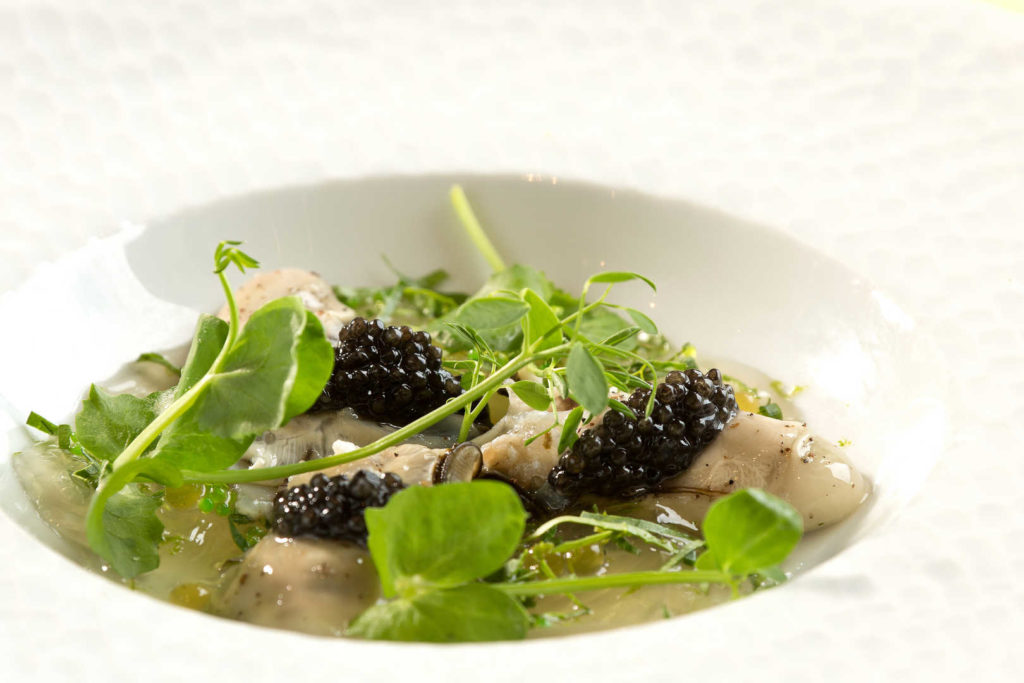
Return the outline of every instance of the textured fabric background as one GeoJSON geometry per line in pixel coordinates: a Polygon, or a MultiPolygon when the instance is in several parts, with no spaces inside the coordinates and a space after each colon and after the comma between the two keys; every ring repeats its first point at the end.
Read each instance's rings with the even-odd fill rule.
{"type": "MultiPolygon", "coordinates": [[[[861,679],[879,672],[887,679],[951,680],[971,676],[1010,680],[1024,663],[1020,654],[1024,520],[1024,463],[1017,424],[1024,403],[1024,15],[977,1],[857,2],[734,0],[727,2],[297,2],[0,2],[0,291],[14,287],[37,265],[133,221],[247,190],[332,177],[441,170],[540,172],[679,196],[780,228],[853,266],[890,292],[931,329],[947,355],[953,384],[953,444],[923,493],[898,524],[842,556],[842,579],[822,587],[834,601],[816,643],[794,643],[793,652],[760,652],[749,637],[736,648],[746,653],[713,669],[731,681],[754,669],[773,680],[861,679]]],[[[0,649],[20,674],[101,675],[103,666],[27,648],[17,625],[25,611],[54,608],[0,600],[0,649]]],[[[8,573],[0,587],[3,597],[18,592],[18,572],[8,573]]],[[[130,658],[129,644],[108,645],[104,659],[130,658]]],[[[635,674],[659,670],[647,660],[621,664],[635,674]]],[[[153,677],[175,679],[163,668],[153,677]]]]}

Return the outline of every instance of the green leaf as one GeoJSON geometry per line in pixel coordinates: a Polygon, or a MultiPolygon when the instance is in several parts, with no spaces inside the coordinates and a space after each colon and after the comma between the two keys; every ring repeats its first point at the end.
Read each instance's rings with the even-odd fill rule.
{"type": "Polygon", "coordinates": [[[380,576],[385,597],[415,592],[423,586],[452,587],[489,574],[502,566],[516,548],[525,527],[525,512],[516,492],[505,484],[492,481],[476,481],[427,487],[414,486],[399,492],[382,508],[371,508],[366,511],[366,522],[369,533],[368,546],[380,576]]]}
{"type": "Polygon", "coordinates": [[[623,271],[611,271],[592,276],[588,281],[592,283],[605,283],[612,284],[635,280],[640,280],[647,284],[653,291],[657,291],[656,286],[653,281],[642,275],[636,273],[623,271]]]}
{"type": "Polygon", "coordinates": [[[562,339],[559,319],[545,300],[533,290],[528,289],[523,292],[523,299],[530,306],[529,311],[524,321],[524,331],[526,322],[529,321],[530,338],[526,340],[528,345],[532,344],[544,335],[543,341],[539,344],[536,350],[541,351],[558,345],[562,339]]]}
{"type": "Polygon", "coordinates": [[[75,427],[79,441],[92,455],[105,460],[114,460],[137,435],[156,417],[157,412],[156,403],[161,396],[159,392],[142,399],[129,394],[114,395],[99,387],[92,385],[87,398],[83,402],[82,407],[76,418],[75,427]]]}
{"type": "Polygon", "coordinates": [[[125,578],[131,578],[156,568],[159,564],[159,547],[164,527],[155,513],[162,503],[162,493],[150,493],[139,484],[130,484],[109,498],[103,511],[103,541],[100,547],[93,546],[94,550],[109,563],[116,572],[125,578]]]}
{"type": "Polygon", "coordinates": [[[585,525],[604,530],[614,531],[639,538],[650,544],[670,552],[678,551],[678,545],[692,546],[698,540],[674,528],[640,519],[635,518],[583,511],[579,516],[566,515],[549,520],[537,529],[532,536],[539,537],[558,525],[568,523],[585,525]]]}
{"type": "MultiPolygon", "coordinates": [[[[235,463],[257,435],[280,426],[297,411],[314,400],[313,387],[318,395],[330,372],[333,351],[320,326],[295,297],[284,297],[264,305],[252,315],[226,356],[217,373],[206,378],[207,386],[192,406],[163,432],[154,456],[172,462],[179,468],[197,471],[210,471],[227,467],[235,463]]],[[[194,351],[183,372],[183,382],[204,365],[209,369],[213,359],[207,360],[217,338],[202,343],[197,332],[198,351],[194,351]]]]}
{"type": "Polygon", "coordinates": [[[634,340],[629,344],[625,343],[632,340],[641,330],[638,326],[630,326],[622,329],[608,337],[599,341],[600,346],[616,346],[624,348],[628,347],[631,348],[635,347],[636,343],[634,340]]]}
{"type": "MultiPolygon", "coordinates": [[[[604,307],[599,307],[585,314],[581,320],[580,331],[586,338],[592,341],[599,341],[613,339],[622,334],[632,326],[614,311],[604,307]]],[[[636,345],[635,336],[631,334],[614,343],[621,348],[628,350],[634,349],[636,345]]]]}
{"type": "Polygon", "coordinates": [[[635,309],[629,308],[625,308],[626,312],[638,327],[647,334],[658,334],[658,329],[654,321],[643,313],[635,309]]]}
{"type": "Polygon", "coordinates": [[[179,375],[181,374],[181,369],[168,360],[166,357],[161,354],[153,352],[140,354],[136,360],[136,362],[149,362],[154,363],[163,367],[172,374],[179,375]]]}
{"type": "Polygon", "coordinates": [[[469,300],[453,313],[453,321],[471,329],[484,340],[489,347],[499,351],[509,351],[518,346],[522,334],[520,322],[530,309],[529,305],[520,299],[509,296],[494,295],[469,300]]]}
{"type": "Polygon", "coordinates": [[[442,324],[448,329],[464,344],[466,348],[475,348],[481,355],[486,357],[493,356],[494,353],[488,341],[482,337],[473,329],[459,323],[450,321],[446,321],[442,324]]]}
{"type": "Polygon", "coordinates": [[[567,363],[567,380],[570,391],[575,398],[587,411],[593,415],[599,414],[607,406],[608,398],[608,385],[601,365],[585,347],[578,343],[574,343],[571,348],[567,363]]]}
{"type": "Polygon", "coordinates": [[[203,314],[199,318],[187,358],[181,372],[181,377],[175,391],[174,398],[178,398],[209,372],[210,368],[220,352],[228,336],[229,326],[226,322],[214,316],[203,314]]]}
{"type": "Polygon", "coordinates": [[[306,310],[306,323],[299,338],[294,352],[297,366],[294,383],[285,405],[285,421],[305,412],[318,400],[332,372],[334,363],[334,349],[327,340],[319,319],[311,312],[306,310]]]}
{"type": "Polygon", "coordinates": [[[630,407],[618,400],[609,398],[609,407],[618,412],[631,419],[635,419],[638,417],[630,407]]]}
{"type": "MultiPolygon", "coordinates": [[[[556,290],[553,285],[543,273],[527,266],[514,265],[493,274],[479,291],[464,302],[446,318],[440,321],[440,325],[453,322],[472,329],[485,340],[488,346],[498,351],[510,351],[517,346],[522,337],[520,322],[530,309],[531,305],[518,298],[518,293],[527,289],[536,293],[542,301],[548,301],[556,290]]],[[[459,334],[459,344],[452,346],[452,350],[463,350],[470,341],[459,334]]],[[[537,335],[546,331],[540,328],[537,335]]]]}
{"type": "Polygon", "coordinates": [[[744,489],[717,500],[710,508],[703,522],[703,531],[709,550],[698,559],[697,568],[715,568],[737,575],[747,575],[775,566],[787,556],[801,539],[803,525],[801,515],[786,501],[758,489],[744,489]]]}
{"type": "Polygon", "coordinates": [[[515,264],[492,274],[484,285],[470,300],[481,297],[497,291],[505,291],[518,292],[528,288],[537,293],[546,301],[550,300],[557,289],[544,273],[531,267],[519,264],[515,264]]]}
{"type": "Polygon", "coordinates": [[[571,447],[578,438],[577,429],[581,421],[583,413],[583,406],[576,406],[569,412],[564,421],[561,430],[558,446],[558,452],[563,453],[571,447]]]}
{"type": "Polygon", "coordinates": [[[514,383],[509,387],[522,401],[535,410],[547,410],[551,403],[551,398],[542,384],[531,381],[519,381],[514,383]]]}
{"type": "Polygon", "coordinates": [[[297,297],[283,297],[261,307],[249,318],[209,384],[194,406],[197,425],[204,431],[228,438],[244,438],[279,426],[285,420],[287,403],[298,369],[297,348],[307,321],[307,312],[297,297]]]}
{"type": "Polygon", "coordinates": [[[456,313],[455,321],[479,331],[497,330],[518,324],[530,309],[529,305],[520,299],[502,296],[490,296],[467,301],[456,313]]]}
{"type": "Polygon", "coordinates": [[[409,599],[399,599],[371,607],[356,619],[347,630],[346,635],[377,640],[432,642],[476,642],[523,639],[529,626],[527,613],[514,598],[484,584],[469,584],[463,586],[426,592],[409,599]]]}
{"type": "Polygon", "coordinates": [[[779,405],[770,401],[767,404],[759,406],[758,411],[761,415],[779,420],[783,420],[783,414],[779,405]]]}

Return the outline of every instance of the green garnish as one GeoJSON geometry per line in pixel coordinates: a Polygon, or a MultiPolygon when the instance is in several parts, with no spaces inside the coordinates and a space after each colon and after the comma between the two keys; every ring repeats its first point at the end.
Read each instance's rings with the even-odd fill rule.
{"type": "Polygon", "coordinates": [[[351,308],[359,315],[367,319],[378,318],[387,323],[393,321],[418,326],[448,314],[466,299],[465,295],[440,291],[438,287],[448,280],[449,274],[440,268],[420,277],[408,276],[398,271],[385,258],[385,262],[398,278],[393,285],[382,287],[356,287],[336,286],[333,291],[340,301],[351,308]]]}
{"type": "Polygon", "coordinates": [[[172,486],[183,484],[182,469],[192,472],[218,471],[235,464],[257,435],[280,426],[309,408],[320,394],[333,365],[333,352],[316,317],[294,296],[272,301],[253,313],[244,328],[240,329],[237,306],[223,271],[233,264],[242,271],[259,264],[237,248],[238,242],[221,242],[215,253],[216,271],[228,302],[230,323],[208,316],[201,317],[178,387],[168,394],[154,394],[144,399],[123,395],[114,397],[93,386],[76,421],[76,434],[86,449],[106,467],[85,519],[89,545],[120,574],[128,579],[156,567],[159,561],[157,549],[164,527],[155,514],[162,493],[149,491],[146,481],[172,486]]]}
{"type": "Polygon", "coordinates": [[[708,512],[703,542],[667,526],[630,518],[591,513],[555,518],[536,530],[530,538],[545,537],[553,528],[566,524],[586,525],[599,533],[549,548],[546,552],[565,552],[586,545],[630,537],[668,551],[691,555],[704,550],[696,559],[696,569],[680,569],[674,564],[660,570],[589,576],[557,576],[520,570],[525,556],[538,557],[535,546],[526,549],[519,557],[512,557],[524,529],[525,514],[514,490],[497,482],[479,481],[433,487],[414,487],[398,493],[382,508],[368,510],[369,548],[381,578],[385,602],[370,608],[354,621],[346,634],[371,639],[442,642],[520,639],[531,624],[552,623],[551,615],[529,616],[522,601],[530,596],[570,594],[609,588],[636,589],[647,585],[724,583],[737,593],[740,585],[758,575],[779,575],[778,565],[800,540],[803,525],[799,514],[785,502],[760,490],[743,490],[716,501],[708,512]],[[511,564],[508,581],[486,581],[504,564],[511,564]]]}

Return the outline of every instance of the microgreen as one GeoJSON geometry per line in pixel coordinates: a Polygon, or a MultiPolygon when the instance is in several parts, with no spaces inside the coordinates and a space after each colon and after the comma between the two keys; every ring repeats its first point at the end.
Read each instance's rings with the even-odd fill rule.
{"type": "MultiPolygon", "coordinates": [[[[432,327],[449,354],[460,354],[456,359],[448,361],[448,368],[459,370],[464,393],[431,412],[368,445],[344,453],[288,465],[250,470],[205,470],[183,466],[185,481],[209,483],[235,483],[281,478],[359,460],[401,442],[453,414],[464,412],[458,440],[467,440],[475,418],[486,409],[493,394],[520,371],[527,368],[540,379],[540,389],[512,388],[535,405],[551,404],[542,395],[571,397],[593,416],[607,407],[609,386],[624,388],[649,387],[656,381],[657,371],[651,361],[627,348],[641,329],[620,316],[616,306],[605,301],[614,285],[633,280],[654,287],[649,279],[634,273],[616,271],[596,274],[584,282],[580,297],[570,297],[536,269],[518,265],[504,266],[500,267],[480,289],[432,327]],[[594,283],[606,285],[598,299],[589,302],[586,294],[594,283]]],[[[571,444],[583,413],[579,413],[572,429],[562,429],[562,442],[571,444]]],[[[653,406],[653,395],[647,410],[653,406]]]]}
{"type": "Polygon", "coordinates": [[[517,495],[509,486],[496,482],[480,482],[451,484],[434,488],[412,487],[397,493],[385,508],[369,509],[366,514],[370,550],[375,558],[385,597],[412,596],[424,586],[452,587],[489,574],[501,566],[516,548],[525,527],[525,513],[517,495]],[[479,510],[487,510],[487,515],[479,516],[479,510]],[[464,522],[473,518],[472,525],[464,522]]]}
{"type": "Polygon", "coordinates": [[[351,625],[349,635],[378,639],[435,641],[490,640],[520,638],[526,634],[527,614],[513,598],[475,581],[497,570],[516,549],[525,526],[525,512],[513,489],[497,482],[479,481],[438,486],[434,488],[413,487],[397,493],[384,508],[367,510],[368,545],[380,577],[384,596],[393,600],[370,608],[351,625]]]}
{"type": "Polygon", "coordinates": [[[67,452],[76,459],[85,465],[71,474],[76,478],[92,488],[96,487],[99,479],[107,464],[85,450],[71,426],[66,424],[57,424],[34,412],[31,412],[26,421],[26,425],[56,438],[57,446],[67,452]]]}
{"type": "Polygon", "coordinates": [[[582,406],[576,406],[569,412],[564,421],[559,440],[558,447],[558,452],[563,453],[573,445],[577,439],[577,429],[582,420],[583,414],[583,410],[582,406]]]}
{"type": "Polygon", "coordinates": [[[710,508],[703,522],[703,531],[709,550],[696,561],[698,569],[718,569],[734,576],[744,576],[773,568],[785,559],[800,540],[803,526],[800,514],[791,506],[780,499],[758,489],[744,489],[718,501],[710,508]]]}
{"type": "Polygon", "coordinates": [[[93,455],[103,460],[113,460],[122,453],[131,441],[155,418],[158,411],[157,404],[163,397],[163,393],[154,393],[142,399],[129,394],[114,395],[93,384],[75,420],[75,430],[81,444],[93,455]]]}
{"type": "Polygon", "coordinates": [[[420,325],[446,315],[456,308],[465,299],[465,295],[440,291],[439,287],[448,280],[449,274],[444,269],[436,269],[422,276],[414,277],[401,273],[385,259],[385,262],[397,277],[397,281],[385,287],[363,287],[335,286],[334,291],[339,300],[350,307],[359,315],[368,319],[378,318],[385,322],[392,322],[413,325],[420,325]]]}
{"type": "Polygon", "coordinates": [[[563,595],[608,588],[636,589],[646,585],[722,583],[733,587],[755,575],[779,577],[776,567],[800,538],[800,517],[788,504],[761,491],[744,490],[714,502],[708,516],[712,523],[703,541],[671,527],[638,519],[589,512],[555,518],[535,530],[528,539],[542,539],[513,557],[524,527],[525,512],[514,490],[498,482],[478,481],[432,487],[413,487],[396,494],[383,508],[366,510],[370,552],[380,577],[386,601],[370,607],[350,625],[347,635],[371,639],[443,642],[517,639],[524,637],[528,626],[554,623],[550,616],[527,614],[530,596],[563,595]],[[662,570],[591,576],[557,576],[545,558],[609,541],[628,545],[638,541],[665,551],[671,559],[662,570]],[[556,528],[568,524],[588,526],[597,532],[555,545],[548,539],[556,528]],[[695,569],[680,569],[680,563],[704,549],[695,569]],[[495,570],[505,565],[505,581],[495,581],[495,570]]]}
{"type": "Polygon", "coordinates": [[[227,298],[230,320],[227,324],[209,316],[201,316],[179,384],[170,397],[158,393],[141,400],[127,395],[111,396],[94,386],[76,421],[79,438],[91,454],[112,464],[100,481],[86,517],[87,537],[92,548],[126,579],[155,567],[158,560],[155,548],[163,528],[155,514],[156,504],[132,490],[132,482],[140,479],[180,486],[182,468],[195,472],[221,470],[234,464],[257,435],[281,425],[310,407],[320,393],[333,366],[333,352],[316,317],[305,309],[296,297],[287,297],[270,302],[253,313],[244,328],[240,327],[237,307],[223,271],[233,265],[241,271],[258,266],[258,262],[237,248],[240,242],[222,242],[215,251],[215,270],[227,298]],[[120,510],[131,510],[132,520],[125,520],[120,510]]]}
{"type": "Polygon", "coordinates": [[[551,398],[541,383],[530,381],[519,381],[514,383],[509,387],[522,401],[535,410],[547,410],[551,403],[551,398]]]}

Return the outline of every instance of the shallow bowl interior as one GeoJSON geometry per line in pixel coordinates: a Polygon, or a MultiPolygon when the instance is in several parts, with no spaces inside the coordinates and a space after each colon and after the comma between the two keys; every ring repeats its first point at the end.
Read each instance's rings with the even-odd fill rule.
{"type": "MultiPolygon", "coordinates": [[[[486,275],[486,266],[463,235],[446,196],[452,182],[462,182],[481,219],[507,261],[536,265],[569,291],[576,291],[586,277],[600,270],[633,270],[649,276],[659,285],[656,296],[636,283],[618,288],[617,301],[648,310],[672,339],[696,343],[699,352],[752,366],[787,383],[809,387],[795,400],[802,415],[821,436],[850,441],[849,457],[872,477],[876,490],[868,506],[841,527],[811,535],[794,560],[807,567],[828,558],[889,519],[918,488],[941,450],[943,418],[940,390],[932,376],[936,360],[910,318],[885,295],[845,267],[780,232],[685,202],[547,178],[502,176],[428,176],[344,180],[259,193],[191,209],[144,226],[129,226],[115,238],[99,241],[61,262],[42,267],[29,282],[0,299],[0,315],[29,333],[7,337],[0,365],[1,453],[22,448],[31,436],[20,426],[31,409],[53,417],[69,417],[87,383],[108,376],[140,352],[176,346],[188,338],[197,312],[219,309],[221,293],[211,272],[213,247],[222,239],[237,239],[268,268],[296,266],[312,269],[338,284],[388,284],[393,276],[382,255],[400,271],[416,275],[441,266],[452,274],[451,289],[473,290],[486,275]]],[[[2,460],[3,509],[38,539],[59,550],[68,550],[38,522],[15,484],[7,457],[2,460]]]]}

